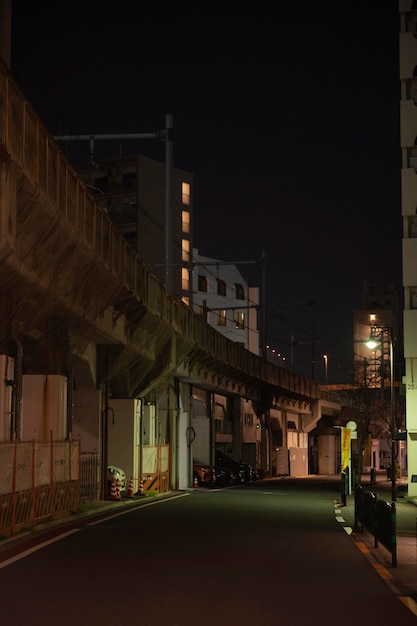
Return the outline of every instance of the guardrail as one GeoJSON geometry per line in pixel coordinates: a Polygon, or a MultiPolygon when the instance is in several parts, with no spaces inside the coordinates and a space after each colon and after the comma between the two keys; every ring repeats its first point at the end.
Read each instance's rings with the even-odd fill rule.
{"type": "Polygon", "coordinates": [[[359,521],[361,528],[361,532],[365,528],[374,536],[374,547],[377,548],[380,542],[384,547],[390,551],[393,567],[397,566],[396,520],[396,506],[394,502],[390,505],[388,502],[379,499],[377,494],[364,490],[363,486],[357,486],[354,494],[355,514],[355,529],[359,528],[359,521]]]}

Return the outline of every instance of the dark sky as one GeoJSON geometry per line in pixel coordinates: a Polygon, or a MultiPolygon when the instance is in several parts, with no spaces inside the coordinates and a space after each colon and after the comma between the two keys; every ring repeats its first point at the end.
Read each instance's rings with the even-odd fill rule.
{"type": "MultiPolygon", "coordinates": [[[[195,244],[203,255],[231,261],[256,261],[267,251],[268,341],[290,359],[290,340],[292,333],[298,341],[296,369],[310,375],[313,307],[303,304],[314,297],[316,305],[318,351],[329,353],[329,379],[333,378],[334,363],[346,357],[346,347],[336,354],[342,344],[352,338],[353,310],[361,306],[362,279],[366,278],[379,289],[392,282],[402,297],[399,118],[398,3],[392,0],[353,0],[343,3],[308,0],[244,3],[124,2],[117,3],[14,0],[12,69],[16,79],[52,134],[148,133],[164,128],[166,113],[173,113],[175,130],[174,165],[194,173],[195,244]]],[[[140,153],[164,160],[164,146],[152,140],[117,147],[125,154],[140,153]]],[[[254,264],[238,267],[251,283],[261,285],[260,268],[254,264]]],[[[87,160],[87,145],[74,147],[74,158],[87,160]]]]}

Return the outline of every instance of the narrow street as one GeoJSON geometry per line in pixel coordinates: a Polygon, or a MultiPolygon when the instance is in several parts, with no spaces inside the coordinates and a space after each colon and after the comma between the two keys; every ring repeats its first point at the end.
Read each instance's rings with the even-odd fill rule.
{"type": "Polygon", "coordinates": [[[192,491],[176,498],[150,501],[144,506],[114,515],[109,513],[101,520],[86,520],[70,528],[62,525],[60,538],[39,534],[37,544],[26,549],[23,541],[19,554],[0,565],[0,583],[2,591],[2,625],[9,626],[38,625],[87,626],[192,626],[269,626],[319,623],[323,626],[384,624],[389,616],[404,626],[416,624],[416,618],[398,599],[373,569],[335,519],[334,502],[338,495],[333,484],[276,480],[233,489],[192,491]]]}

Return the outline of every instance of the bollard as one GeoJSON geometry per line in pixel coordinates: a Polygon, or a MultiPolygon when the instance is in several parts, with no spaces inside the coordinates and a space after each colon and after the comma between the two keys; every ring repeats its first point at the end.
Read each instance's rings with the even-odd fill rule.
{"type": "Polygon", "coordinates": [[[342,505],[345,506],[346,506],[346,475],[343,471],[341,474],[341,497],[342,505]]]}
{"type": "Polygon", "coordinates": [[[371,468],[370,473],[370,484],[372,485],[376,484],[376,472],[375,468],[371,468]]]}
{"type": "Polygon", "coordinates": [[[391,520],[392,542],[392,567],[397,567],[397,525],[396,506],[395,502],[391,502],[391,520]]]}

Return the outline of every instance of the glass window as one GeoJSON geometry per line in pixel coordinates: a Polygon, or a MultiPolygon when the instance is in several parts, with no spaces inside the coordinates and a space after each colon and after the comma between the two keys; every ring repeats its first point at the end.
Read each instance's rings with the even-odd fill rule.
{"type": "Polygon", "coordinates": [[[245,413],[244,416],[245,425],[249,426],[253,426],[253,414],[251,413],[245,413]]]}
{"type": "Polygon", "coordinates": [[[208,286],[207,277],[203,275],[198,275],[198,291],[207,293],[208,289],[208,286]]]}
{"type": "Polygon", "coordinates": [[[182,259],[185,263],[190,261],[190,241],[186,239],[182,239],[182,259]]]}
{"type": "Polygon", "coordinates": [[[226,282],[220,279],[217,279],[217,295],[224,296],[226,296],[227,293],[226,282]]]}
{"type": "Polygon", "coordinates": [[[182,203],[185,205],[190,205],[190,184],[185,182],[182,182],[182,203]]]}
{"type": "Polygon", "coordinates": [[[182,290],[187,291],[189,290],[189,272],[187,268],[182,268],[182,290]]]}
{"type": "Polygon", "coordinates": [[[235,320],[236,328],[240,329],[244,329],[245,325],[245,314],[242,312],[236,312],[235,315],[235,320]]]}
{"type": "Polygon", "coordinates": [[[245,299],[244,288],[241,284],[235,284],[236,298],[237,299],[243,300],[245,299]]]}
{"type": "Polygon", "coordinates": [[[182,232],[188,234],[190,233],[190,212],[183,209],[182,214],[182,232]]]}
{"type": "Polygon", "coordinates": [[[227,319],[226,314],[226,310],[224,309],[222,309],[218,311],[218,315],[217,324],[219,326],[226,326],[227,319]]]}

